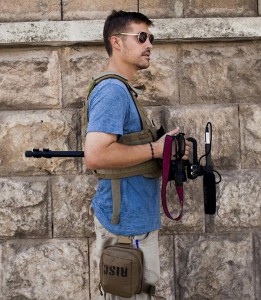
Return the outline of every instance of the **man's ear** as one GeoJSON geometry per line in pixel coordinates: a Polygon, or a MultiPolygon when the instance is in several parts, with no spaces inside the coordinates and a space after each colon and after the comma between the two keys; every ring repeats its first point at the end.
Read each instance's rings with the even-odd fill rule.
{"type": "Polygon", "coordinates": [[[115,36],[111,36],[110,40],[113,51],[115,49],[116,51],[120,51],[122,46],[120,45],[122,45],[122,41],[119,37],[115,36]]]}

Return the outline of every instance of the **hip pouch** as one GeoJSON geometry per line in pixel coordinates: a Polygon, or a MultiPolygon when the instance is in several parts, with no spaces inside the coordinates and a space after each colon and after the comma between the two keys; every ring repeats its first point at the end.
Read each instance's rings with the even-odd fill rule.
{"type": "Polygon", "coordinates": [[[125,245],[119,244],[117,245],[107,246],[103,251],[101,258],[99,267],[100,269],[100,283],[104,292],[109,293],[113,295],[127,298],[131,298],[133,295],[141,293],[142,289],[143,273],[143,254],[141,250],[134,247],[130,245],[125,245]]]}

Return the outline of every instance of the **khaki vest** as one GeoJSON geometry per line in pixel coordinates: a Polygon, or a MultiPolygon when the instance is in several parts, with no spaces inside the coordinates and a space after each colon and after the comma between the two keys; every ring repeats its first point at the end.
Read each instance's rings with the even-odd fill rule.
{"type": "MultiPolygon", "coordinates": [[[[157,140],[157,129],[152,124],[150,120],[148,119],[147,114],[139,101],[136,97],[143,92],[142,91],[131,86],[126,78],[116,73],[107,72],[100,74],[94,78],[88,89],[87,100],[83,112],[84,113],[83,118],[85,120],[83,123],[87,124],[88,99],[92,91],[97,84],[103,80],[110,78],[114,78],[120,80],[125,84],[129,91],[135,104],[139,114],[142,126],[142,131],[123,135],[119,138],[117,142],[129,145],[139,145],[148,143],[157,140]]],[[[154,159],[137,165],[132,167],[116,169],[104,169],[94,170],[93,172],[98,179],[111,179],[113,202],[113,215],[111,221],[112,224],[119,224],[120,203],[121,201],[120,182],[120,178],[124,178],[132,176],[142,175],[149,178],[159,178],[161,175],[161,167],[158,160],[154,159]]]]}

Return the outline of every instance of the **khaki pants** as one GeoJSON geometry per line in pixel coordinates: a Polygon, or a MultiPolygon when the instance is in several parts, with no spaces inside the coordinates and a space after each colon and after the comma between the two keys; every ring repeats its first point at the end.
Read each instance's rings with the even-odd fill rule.
{"type": "MultiPolygon", "coordinates": [[[[147,234],[142,235],[138,236],[134,236],[133,243],[138,243],[139,247],[142,251],[144,256],[144,281],[149,284],[156,285],[160,278],[159,250],[158,245],[158,231],[154,231],[147,234]]],[[[100,223],[95,216],[94,220],[96,236],[96,247],[95,258],[98,266],[99,266],[100,258],[103,250],[105,246],[110,245],[115,245],[118,241],[118,236],[107,231],[100,223]]],[[[164,299],[164,298],[155,296],[151,296],[142,292],[141,294],[137,294],[130,298],[125,298],[108,294],[106,294],[106,300],[117,300],[124,299],[139,300],[143,300],[164,299]]],[[[104,300],[104,297],[99,298],[104,300]]]]}

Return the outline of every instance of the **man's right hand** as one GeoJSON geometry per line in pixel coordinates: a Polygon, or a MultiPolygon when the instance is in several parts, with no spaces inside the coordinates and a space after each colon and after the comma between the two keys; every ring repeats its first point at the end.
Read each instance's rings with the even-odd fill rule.
{"type": "MultiPolygon", "coordinates": [[[[152,145],[154,149],[154,154],[155,158],[159,158],[162,159],[163,157],[163,153],[164,149],[165,139],[167,135],[173,136],[177,135],[180,131],[180,129],[178,126],[177,128],[163,135],[160,139],[153,143],[152,144],[152,145]]],[[[189,155],[191,144],[192,143],[186,140],[185,141],[186,144],[185,149],[185,153],[183,157],[182,158],[183,160],[187,160],[189,155]]]]}

